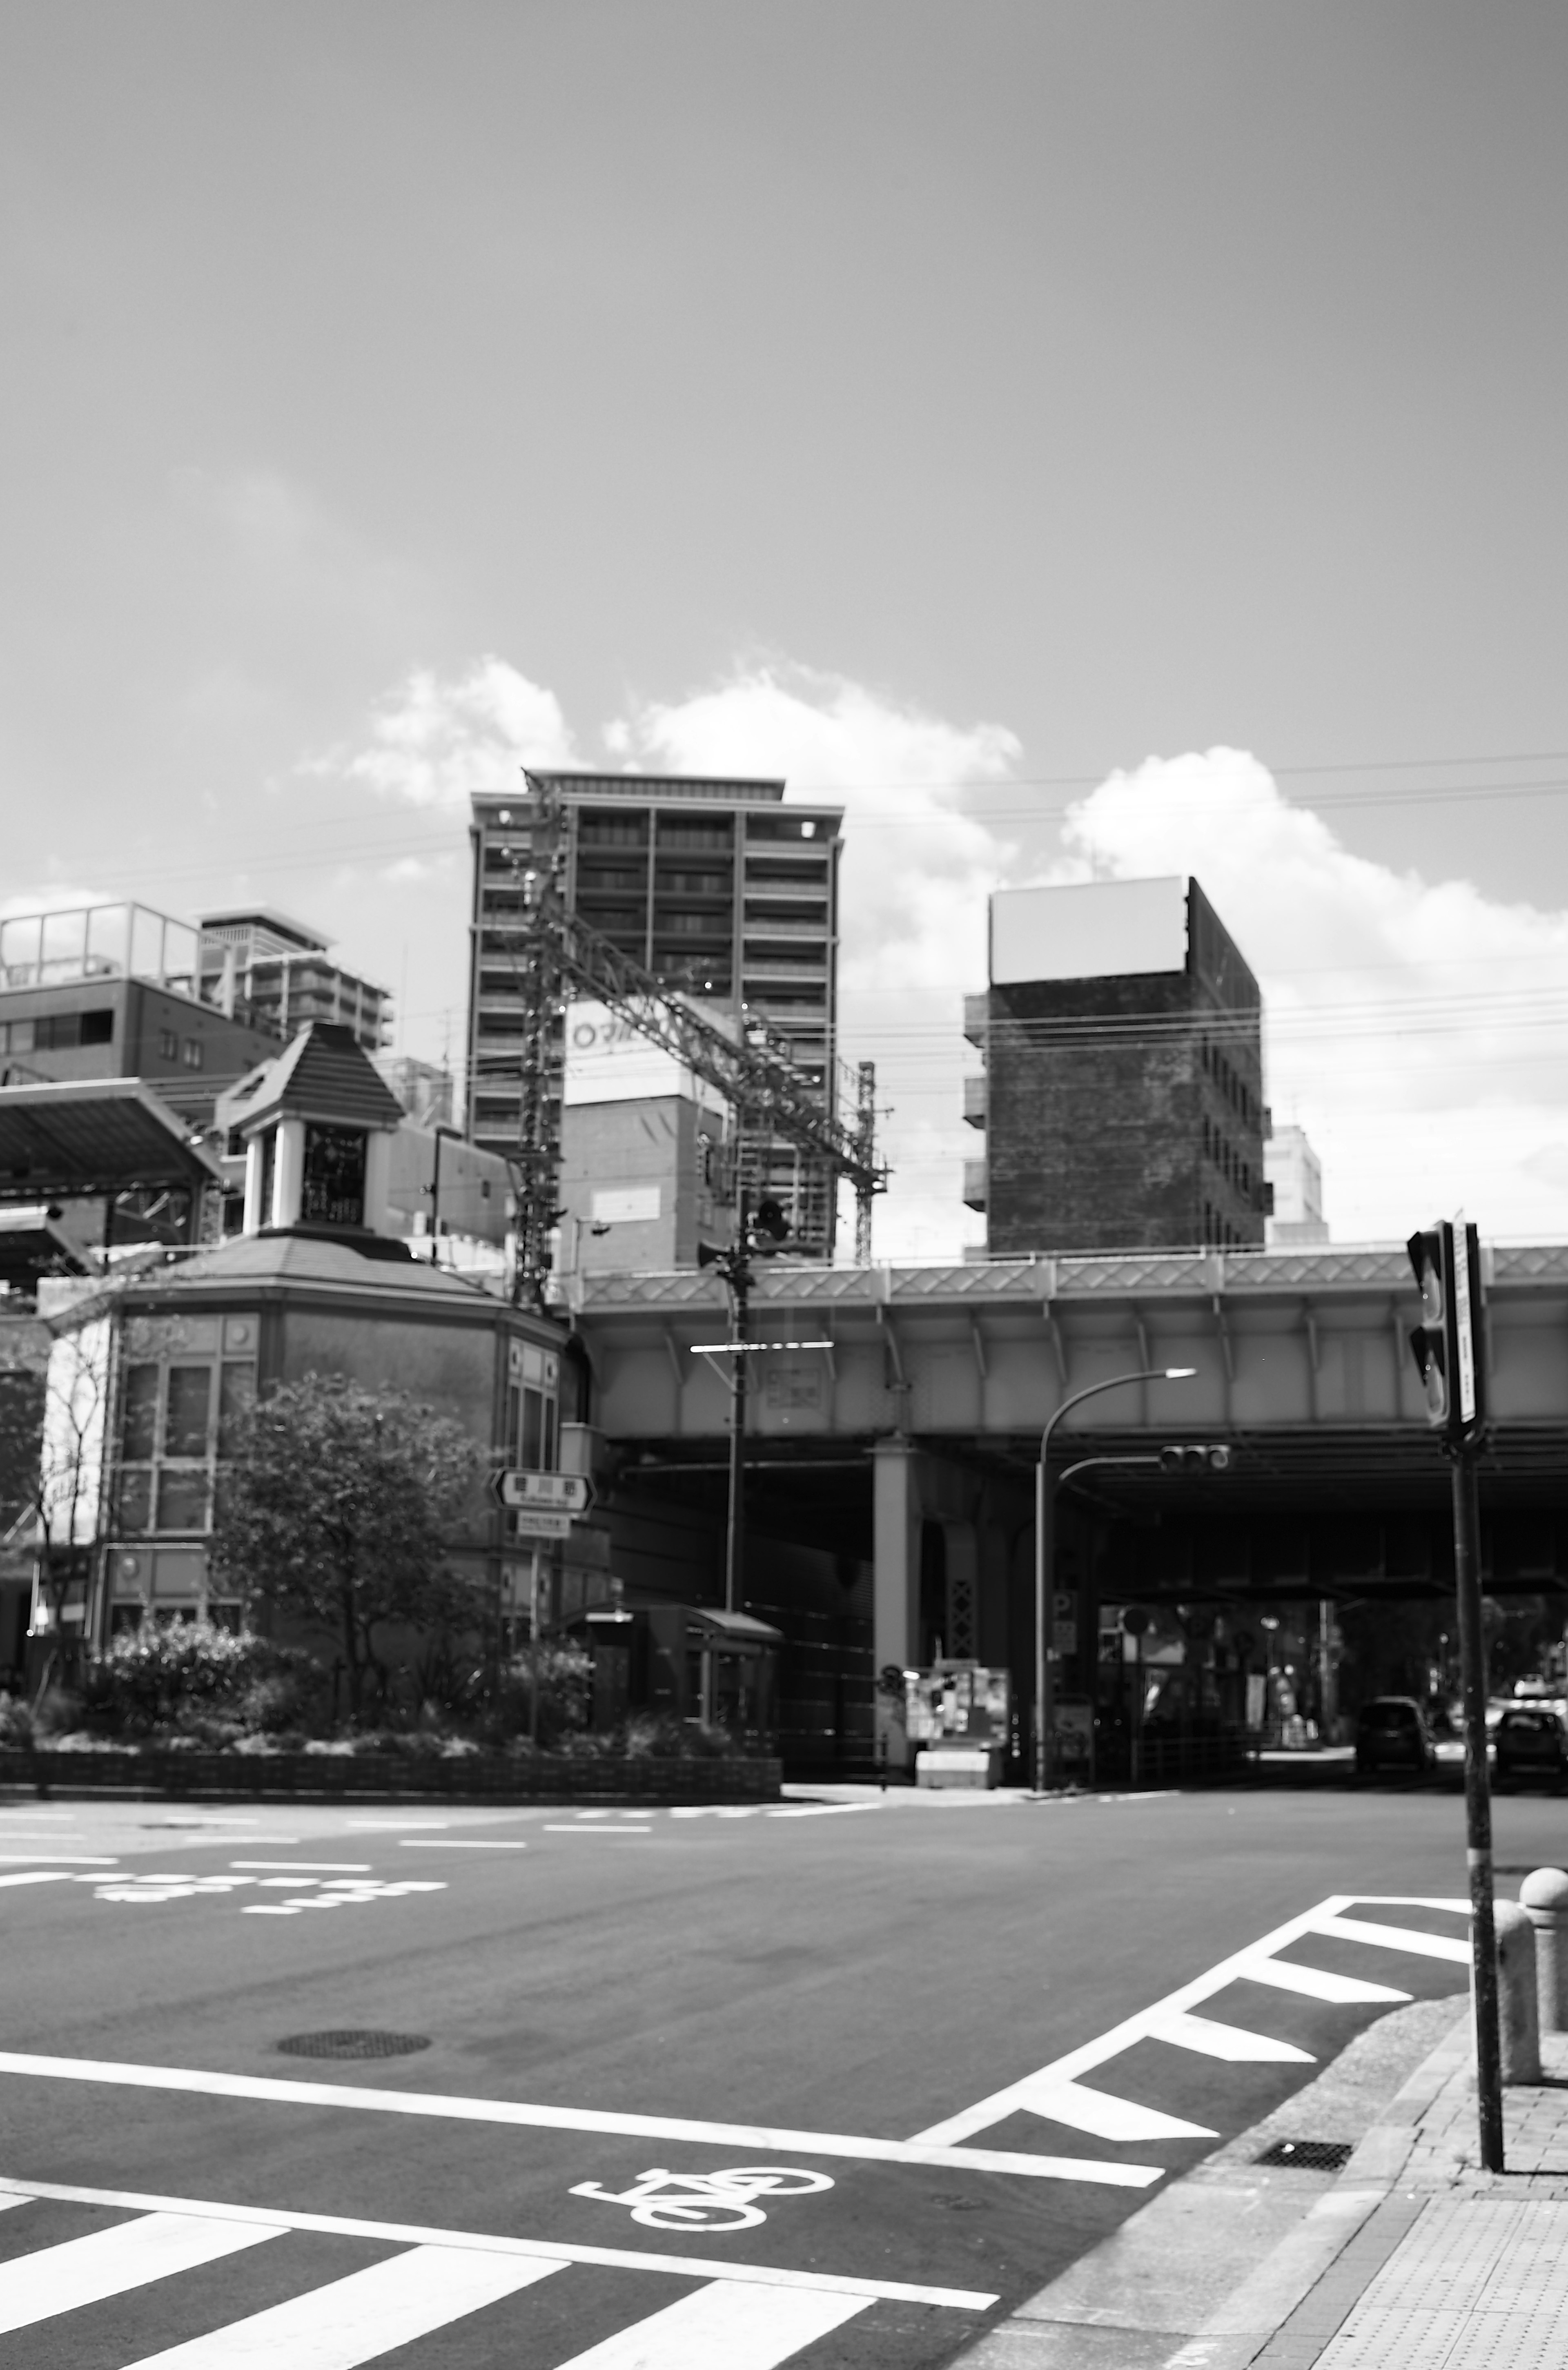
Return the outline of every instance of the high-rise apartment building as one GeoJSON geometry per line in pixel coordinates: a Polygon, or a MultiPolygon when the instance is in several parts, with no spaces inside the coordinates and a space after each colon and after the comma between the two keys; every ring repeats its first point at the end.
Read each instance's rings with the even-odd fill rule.
{"type": "Polygon", "coordinates": [[[319,1021],[349,1027],[362,1049],[374,1055],[385,1045],[390,1000],[387,990],[351,973],[329,959],[329,940],[313,928],[268,907],[229,909],[201,916],[201,995],[289,1039],[308,1022],[319,1021]]]}
{"type": "MultiPolygon", "coordinates": [[[[527,921],[521,879],[530,863],[541,786],[559,797],[564,821],[564,895],[569,908],[652,972],[666,988],[769,1026],[832,1111],[836,1099],[837,888],[842,808],[785,801],[783,780],[527,772],[518,791],[480,794],[472,800],[473,892],[467,1056],[467,1130],[475,1143],[504,1154],[518,1144],[525,987],[517,936],[527,921]]],[[[791,1214],[797,1237],[832,1252],[836,1182],[826,1166],[760,1135],[743,1140],[744,1172],[752,1194],[774,1193],[791,1214]]]]}
{"type": "Polygon", "coordinates": [[[1261,1248],[1270,1200],[1262,1153],[1270,1119],[1263,1103],[1261,995],[1256,980],[1194,879],[1177,878],[997,891],[990,902],[990,989],[966,1001],[965,1033],[985,1053],[986,1076],[968,1081],[964,1116],[987,1132],[986,1156],[966,1164],[964,1200],[986,1214],[989,1255],[1186,1247],[1261,1248]]]}

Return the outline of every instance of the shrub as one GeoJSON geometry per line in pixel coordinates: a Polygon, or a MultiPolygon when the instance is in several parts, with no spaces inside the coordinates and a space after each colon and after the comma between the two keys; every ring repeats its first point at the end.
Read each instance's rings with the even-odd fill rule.
{"type": "Polygon", "coordinates": [[[217,1744],[269,1725],[297,1725],[302,1708],[322,1687],[315,1659],[301,1650],[282,1647],[247,1631],[228,1631],[202,1622],[167,1624],[153,1622],[121,1633],[87,1665],[82,1688],[86,1720],[99,1731],[137,1737],[169,1729],[217,1744]]]}

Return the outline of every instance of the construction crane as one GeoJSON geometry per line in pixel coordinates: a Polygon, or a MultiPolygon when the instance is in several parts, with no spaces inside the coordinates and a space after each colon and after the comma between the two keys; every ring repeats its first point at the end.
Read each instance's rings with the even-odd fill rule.
{"type": "Polygon", "coordinates": [[[552,783],[528,777],[534,802],[531,850],[513,858],[525,915],[513,928],[486,930],[510,954],[524,990],[519,1142],[513,1159],[518,1178],[518,1254],[513,1296],[544,1305],[550,1269],[549,1239],[559,1222],[559,1023],[568,988],[594,997],[721,1093],[737,1114],[737,1129],[788,1143],[849,1180],[857,1197],[856,1255],[859,1264],[870,1260],[871,1204],[887,1185],[888,1171],[875,1158],[874,1064],[861,1064],[854,1125],[844,1125],[823,1105],[783,1040],[748,1015],[734,1037],[568,907],[565,897],[564,805],[552,783]]]}

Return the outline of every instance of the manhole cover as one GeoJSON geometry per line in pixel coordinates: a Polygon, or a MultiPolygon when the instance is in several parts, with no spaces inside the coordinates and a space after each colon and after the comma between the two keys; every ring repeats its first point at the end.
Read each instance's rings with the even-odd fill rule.
{"type": "Polygon", "coordinates": [[[337,2029],[297,2034],[284,2038],[276,2044],[280,2052],[306,2057],[358,2060],[386,2058],[418,2053],[431,2045],[428,2037],[369,2029],[337,2029]]]}
{"type": "Polygon", "coordinates": [[[1354,2146],[1350,2143],[1305,2140],[1280,2140],[1270,2146],[1253,2160],[1259,2165],[1333,2171],[1343,2169],[1351,2157],[1354,2146]]]}

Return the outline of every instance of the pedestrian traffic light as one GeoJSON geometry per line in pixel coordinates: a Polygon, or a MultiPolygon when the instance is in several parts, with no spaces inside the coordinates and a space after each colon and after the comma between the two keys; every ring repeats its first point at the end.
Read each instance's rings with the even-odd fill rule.
{"type": "Polygon", "coordinates": [[[1456,1445],[1477,1436],[1486,1419],[1484,1362],[1482,1346],[1482,1300],[1478,1233],[1473,1224],[1441,1222],[1409,1237],[1407,1251],[1421,1295],[1423,1321],[1410,1335],[1413,1356],[1425,1392],[1428,1423],[1456,1445]]]}
{"type": "Polygon", "coordinates": [[[1229,1468],[1233,1452],[1228,1445],[1221,1444],[1172,1444],[1164,1446],[1158,1452],[1160,1470],[1170,1473],[1222,1472],[1229,1468]]]}
{"type": "Polygon", "coordinates": [[[774,1243],[782,1243],[792,1230],[778,1199],[765,1198],[757,1205],[751,1223],[754,1234],[765,1236],[774,1243]]]}

